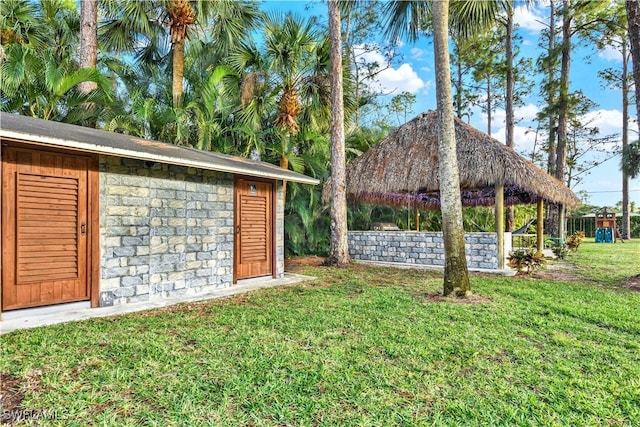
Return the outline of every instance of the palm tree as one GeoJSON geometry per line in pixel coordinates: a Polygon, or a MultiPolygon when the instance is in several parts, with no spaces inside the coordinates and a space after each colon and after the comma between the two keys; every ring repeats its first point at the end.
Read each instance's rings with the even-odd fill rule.
{"type": "Polygon", "coordinates": [[[184,93],[185,45],[197,24],[202,30],[198,37],[210,37],[217,45],[218,51],[227,51],[244,39],[254,27],[260,15],[256,3],[252,1],[218,0],[214,2],[205,0],[155,0],[142,2],[135,0],[120,1],[112,0],[105,0],[104,7],[106,18],[100,29],[101,39],[106,49],[119,52],[135,52],[137,60],[149,63],[163,62],[171,53],[172,87],[172,99],[174,108],[182,108],[184,93]],[[167,39],[171,44],[171,49],[166,45],[167,39]],[[165,34],[167,26],[169,34],[165,34]]]}
{"type": "Polygon", "coordinates": [[[76,51],[79,29],[79,19],[74,6],[58,1],[44,1],[38,7],[23,1],[2,2],[2,12],[1,29],[4,39],[2,64],[0,68],[1,94],[0,108],[4,111],[8,111],[51,120],[79,123],[95,120],[96,111],[91,111],[86,108],[87,104],[93,102],[104,104],[110,101],[111,82],[94,69],[79,69],[74,56],[76,51]],[[88,81],[97,83],[99,89],[89,94],[81,93],[76,86],[88,81]]]}
{"type": "Polygon", "coordinates": [[[47,43],[50,34],[44,24],[42,15],[39,8],[33,2],[26,0],[6,0],[0,3],[0,41],[2,46],[17,43],[34,47],[45,47],[47,43]]]}
{"type": "Polygon", "coordinates": [[[344,265],[349,263],[349,256],[347,234],[346,175],[346,162],[344,126],[343,81],[341,26],[340,12],[337,0],[328,0],[331,66],[331,160],[332,172],[331,207],[331,247],[327,263],[337,265],[344,265]]]}
{"type": "Polygon", "coordinates": [[[245,43],[233,51],[229,60],[231,65],[242,78],[240,90],[241,109],[238,115],[241,122],[251,127],[256,133],[263,132],[269,138],[277,140],[277,144],[270,146],[270,150],[278,153],[281,167],[285,168],[302,166],[296,147],[296,138],[304,126],[328,129],[327,110],[329,91],[327,78],[328,54],[328,45],[320,36],[314,28],[311,20],[304,21],[293,15],[272,14],[266,17],[264,28],[263,46],[259,47],[253,44],[245,43]]]}
{"type": "Polygon", "coordinates": [[[78,69],[75,63],[68,61],[59,63],[52,51],[38,51],[19,44],[12,44],[4,47],[6,57],[0,70],[0,79],[3,83],[0,106],[2,110],[45,119],[73,123],[82,123],[88,121],[96,121],[95,112],[86,108],[87,104],[94,103],[106,104],[110,99],[111,82],[94,69],[78,69]],[[76,86],[86,81],[95,82],[99,89],[87,94],[81,93],[76,86]]]}
{"type": "Polygon", "coordinates": [[[167,6],[166,15],[167,25],[170,31],[170,39],[173,47],[172,58],[173,64],[172,68],[173,74],[172,90],[173,104],[174,108],[180,108],[182,104],[183,92],[184,60],[184,45],[188,30],[196,21],[196,16],[193,8],[191,4],[188,0],[171,0],[167,6]]]}
{"type": "Polygon", "coordinates": [[[448,295],[454,292],[458,295],[465,295],[470,289],[466,260],[460,191],[454,127],[453,101],[451,96],[448,42],[449,16],[456,32],[462,35],[469,34],[479,27],[484,27],[494,20],[500,9],[501,2],[483,2],[464,0],[453,1],[450,6],[449,0],[439,1],[414,0],[399,2],[389,2],[386,12],[386,34],[395,39],[404,36],[415,42],[428,21],[432,17],[434,43],[437,103],[439,114],[439,158],[441,205],[445,251],[444,295],[448,295]]]}
{"type": "Polygon", "coordinates": [[[439,164],[441,205],[445,253],[444,295],[448,295],[455,291],[457,296],[465,296],[470,290],[470,286],[467,267],[461,200],[454,125],[453,100],[451,91],[448,40],[448,24],[449,2],[445,1],[435,1],[432,6],[433,22],[434,54],[436,81],[436,91],[438,114],[439,164]]]}

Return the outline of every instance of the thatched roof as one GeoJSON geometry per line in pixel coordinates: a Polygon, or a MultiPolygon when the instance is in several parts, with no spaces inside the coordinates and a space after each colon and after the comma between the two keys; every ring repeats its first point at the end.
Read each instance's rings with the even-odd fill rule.
{"type": "MultiPolygon", "coordinates": [[[[410,206],[423,209],[439,209],[439,185],[437,119],[437,112],[423,113],[395,130],[376,145],[347,165],[346,184],[347,196],[352,199],[387,205],[410,206]]],[[[534,203],[540,198],[574,207],[579,202],[574,193],[561,182],[519,155],[514,150],[456,118],[455,126],[462,201],[464,206],[489,206],[495,203],[494,185],[503,181],[505,189],[505,205],[534,203]]],[[[324,193],[328,197],[331,180],[325,184],[324,193]]]]}

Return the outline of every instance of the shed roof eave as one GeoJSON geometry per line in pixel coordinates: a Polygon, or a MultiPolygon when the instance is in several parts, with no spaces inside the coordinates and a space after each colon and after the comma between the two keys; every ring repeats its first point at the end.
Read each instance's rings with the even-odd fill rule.
{"type": "MultiPolygon", "coordinates": [[[[82,141],[72,138],[63,138],[25,131],[10,129],[0,126],[0,137],[6,139],[56,148],[66,148],[84,152],[136,159],[216,171],[253,177],[287,181],[313,185],[319,184],[319,180],[263,162],[253,162],[247,159],[236,159],[232,157],[214,153],[209,153],[211,157],[210,161],[162,154],[154,152],[134,149],[143,147],[132,144],[132,148],[114,147],[98,143],[82,141]]],[[[119,137],[126,136],[121,134],[113,134],[119,137]]],[[[107,132],[92,130],[98,132],[105,133],[107,132]]],[[[7,117],[3,114],[3,118],[7,117]]]]}

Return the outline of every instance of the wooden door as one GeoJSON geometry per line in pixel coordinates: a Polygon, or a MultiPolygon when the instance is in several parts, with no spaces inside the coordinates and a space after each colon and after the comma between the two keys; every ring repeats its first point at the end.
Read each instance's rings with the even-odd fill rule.
{"type": "Polygon", "coordinates": [[[88,213],[88,180],[89,158],[27,148],[5,146],[2,152],[2,310],[8,310],[90,299],[87,262],[89,234],[88,213]]]}
{"type": "Polygon", "coordinates": [[[269,275],[273,275],[273,224],[272,220],[273,198],[273,183],[269,182],[255,181],[243,179],[237,179],[235,183],[235,254],[234,258],[235,280],[269,275]]]}

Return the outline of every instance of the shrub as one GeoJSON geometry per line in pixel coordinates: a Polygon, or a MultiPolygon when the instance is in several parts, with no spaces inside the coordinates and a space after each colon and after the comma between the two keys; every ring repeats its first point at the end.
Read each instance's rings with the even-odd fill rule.
{"type": "Polygon", "coordinates": [[[513,268],[519,271],[523,271],[528,274],[546,265],[546,261],[542,252],[538,252],[531,249],[526,250],[518,250],[510,252],[507,259],[509,260],[508,265],[513,268]]]}
{"type": "Polygon", "coordinates": [[[567,254],[568,254],[568,250],[566,247],[562,246],[555,246],[551,248],[553,252],[558,259],[564,259],[567,254]]]}
{"type": "Polygon", "coordinates": [[[567,237],[567,239],[565,243],[566,248],[570,251],[577,251],[578,247],[581,245],[584,236],[581,235],[579,231],[567,237]]]}

